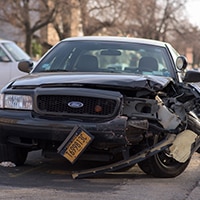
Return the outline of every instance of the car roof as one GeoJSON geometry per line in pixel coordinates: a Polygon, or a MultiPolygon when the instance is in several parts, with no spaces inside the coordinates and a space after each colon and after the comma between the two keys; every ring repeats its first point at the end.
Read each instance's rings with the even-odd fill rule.
{"type": "Polygon", "coordinates": [[[169,43],[156,40],[141,38],[127,37],[111,36],[83,36],[79,37],[75,37],[67,38],[61,41],[106,41],[123,42],[127,42],[136,43],[147,44],[151,45],[164,46],[169,45],[167,44],[169,43]]]}
{"type": "Polygon", "coordinates": [[[14,42],[10,40],[0,39],[0,43],[14,43],[14,42]]]}

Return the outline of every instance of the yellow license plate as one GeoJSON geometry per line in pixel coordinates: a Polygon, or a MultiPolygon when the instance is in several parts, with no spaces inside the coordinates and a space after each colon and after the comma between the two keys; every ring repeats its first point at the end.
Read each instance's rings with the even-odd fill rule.
{"type": "Polygon", "coordinates": [[[74,163],[74,162],[85,149],[92,140],[92,136],[91,138],[86,132],[82,130],[78,135],[75,135],[70,142],[67,147],[63,155],[66,158],[72,163],[74,163]]]}

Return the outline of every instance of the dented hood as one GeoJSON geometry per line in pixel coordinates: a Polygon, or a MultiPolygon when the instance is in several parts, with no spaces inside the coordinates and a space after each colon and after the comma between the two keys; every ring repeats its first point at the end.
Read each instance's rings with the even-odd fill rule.
{"type": "Polygon", "coordinates": [[[33,87],[31,88],[42,87],[59,87],[63,86],[70,87],[70,86],[85,87],[90,86],[112,88],[123,88],[130,89],[141,88],[145,88],[149,90],[156,90],[154,91],[160,90],[168,85],[172,80],[172,79],[168,77],[152,76],[150,75],[146,76],[131,74],[132,75],[123,74],[97,73],[99,74],[81,73],[60,73],[36,73],[25,76],[18,79],[11,83],[10,87],[14,88],[33,87]]]}

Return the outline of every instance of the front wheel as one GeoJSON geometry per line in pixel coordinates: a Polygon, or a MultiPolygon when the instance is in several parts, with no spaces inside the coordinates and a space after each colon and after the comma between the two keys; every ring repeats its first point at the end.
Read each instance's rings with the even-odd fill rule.
{"type": "Polygon", "coordinates": [[[149,175],[160,178],[171,178],[175,177],[179,175],[185,170],[188,165],[190,161],[190,159],[183,163],[181,163],[172,158],[171,156],[166,153],[168,152],[163,151],[145,160],[138,163],[138,165],[142,171],[149,175]]]}

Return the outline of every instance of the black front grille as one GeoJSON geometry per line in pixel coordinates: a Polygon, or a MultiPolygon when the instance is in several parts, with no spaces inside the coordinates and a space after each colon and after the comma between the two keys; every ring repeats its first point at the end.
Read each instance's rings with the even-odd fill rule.
{"type": "Polygon", "coordinates": [[[56,95],[39,95],[37,98],[37,106],[40,112],[47,114],[50,113],[57,113],[69,115],[71,114],[82,115],[84,114],[88,116],[93,116],[91,115],[100,116],[104,116],[113,115],[116,109],[117,103],[117,101],[112,99],[97,98],[91,97],[76,96],[56,95]],[[81,103],[82,106],[78,107],[76,107],[70,106],[70,101],[71,103],[76,102],[81,103]]]}

